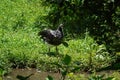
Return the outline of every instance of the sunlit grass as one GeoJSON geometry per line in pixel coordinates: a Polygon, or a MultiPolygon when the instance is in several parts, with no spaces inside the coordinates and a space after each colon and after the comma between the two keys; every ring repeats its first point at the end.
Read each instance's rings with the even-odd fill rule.
{"type": "MultiPolygon", "coordinates": [[[[69,46],[67,47],[61,44],[62,45],[58,46],[59,52],[59,54],[56,53],[55,52],[55,47],[52,47],[50,51],[57,55],[59,55],[57,56],[52,56],[52,54],[48,55],[48,46],[37,36],[38,30],[22,29],[17,30],[19,31],[9,31],[3,30],[5,31],[1,33],[5,35],[2,35],[0,36],[1,40],[0,46],[1,46],[0,50],[3,55],[4,53],[5,60],[7,60],[2,62],[11,64],[8,66],[21,67],[21,66],[28,67],[33,67],[33,66],[44,70],[48,69],[55,69],[58,67],[54,65],[51,64],[54,63],[58,63],[61,58],[66,54],[70,56],[71,56],[72,60],[72,64],[80,63],[79,67],[80,66],[89,66],[89,62],[90,52],[92,55],[91,54],[92,60],[92,64],[94,68],[98,68],[108,66],[110,61],[111,61],[110,56],[104,56],[104,52],[107,54],[108,54],[107,51],[102,51],[102,50],[106,50],[104,45],[100,45],[100,46],[94,41],[92,37],[91,38],[87,32],[85,38],[77,39],[72,39],[68,41],[65,42],[67,42],[69,46]],[[63,55],[60,57],[58,56],[60,55],[58,54],[63,55]],[[102,56],[102,58],[100,57],[98,56],[102,56]],[[45,65],[46,67],[46,68],[44,67],[45,65]],[[98,55],[97,57],[95,56],[98,55]],[[108,63],[106,63],[107,61],[108,63]]],[[[0,56],[2,56],[1,54],[0,56]]]]}
{"type": "Polygon", "coordinates": [[[47,15],[45,14],[47,14],[47,9],[44,7],[42,5],[40,0],[31,1],[25,0],[19,0],[15,1],[7,0],[2,0],[0,4],[0,14],[1,12],[0,16],[0,20],[1,24],[0,22],[0,27],[6,29],[15,29],[23,27],[32,27],[36,26],[34,24],[37,18],[39,17],[41,18],[40,21],[44,20],[40,17],[47,15]]]}

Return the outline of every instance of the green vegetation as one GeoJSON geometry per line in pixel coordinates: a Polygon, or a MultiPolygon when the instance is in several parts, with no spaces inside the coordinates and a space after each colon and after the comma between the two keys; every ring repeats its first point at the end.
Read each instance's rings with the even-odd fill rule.
{"type": "MultiPolygon", "coordinates": [[[[107,67],[110,66],[119,60],[119,56],[120,54],[117,55],[113,53],[118,53],[120,50],[119,46],[120,35],[119,37],[120,32],[119,21],[120,20],[119,15],[120,9],[119,5],[119,1],[115,0],[103,0],[99,3],[104,3],[105,5],[104,6],[105,10],[103,10],[104,14],[101,13],[102,11],[102,6],[96,7],[100,1],[96,2],[95,0],[91,1],[83,0],[55,0],[59,2],[60,3],[57,3],[53,0],[18,0],[2,0],[0,3],[0,58],[0,80],[2,76],[8,73],[13,69],[11,68],[25,68],[29,67],[32,68],[36,68],[42,71],[51,71],[56,72],[60,71],[60,72],[62,76],[63,80],[67,77],[71,79],[68,80],[75,80],[79,79],[79,75],[75,75],[74,73],[84,72],[88,71],[94,73],[97,71],[107,67]],[[58,24],[64,22],[65,26],[64,30],[65,34],[65,39],[69,46],[67,47],[61,44],[58,48],[59,48],[59,54],[55,53],[55,50],[53,46],[52,51],[49,55],[47,52],[48,48],[46,44],[41,40],[37,34],[38,34],[38,32],[45,28],[56,28],[58,24]],[[110,15],[112,16],[104,19],[105,18],[103,18],[106,13],[104,12],[108,11],[107,14],[109,11],[110,3],[114,3],[115,9],[115,11],[110,15]],[[92,13],[92,9],[93,7],[98,9],[93,9],[97,11],[92,13]],[[112,17],[112,24],[109,24],[109,19],[111,19],[112,17]],[[78,1],[82,2],[80,4],[76,4],[80,2],[76,2],[78,1]],[[86,9],[88,7],[91,9],[86,9]],[[113,26],[115,27],[113,31],[113,26]],[[49,2],[52,1],[54,2],[49,2]],[[110,55],[113,54],[115,55],[110,55]]],[[[105,79],[109,80],[113,80],[117,79],[119,75],[118,74],[120,73],[115,73],[112,77],[108,76],[107,75],[108,79],[103,76],[97,76],[95,75],[89,78],[89,80],[101,80],[105,79]],[[96,78],[101,78],[99,79],[94,79],[96,78]]],[[[118,63],[115,67],[117,66],[117,69],[120,69],[120,65],[118,63]]],[[[48,80],[52,80],[52,76],[48,76],[48,80]]],[[[84,79],[84,77],[80,78],[80,79],[84,79]]]]}

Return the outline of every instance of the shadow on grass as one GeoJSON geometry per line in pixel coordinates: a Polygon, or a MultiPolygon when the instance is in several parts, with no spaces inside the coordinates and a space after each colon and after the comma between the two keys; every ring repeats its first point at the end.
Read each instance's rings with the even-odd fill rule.
{"type": "Polygon", "coordinates": [[[99,69],[98,72],[100,71],[111,70],[120,70],[120,62],[113,65],[109,66],[108,66],[104,68],[99,69]]]}
{"type": "Polygon", "coordinates": [[[45,53],[41,53],[39,54],[47,55],[51,57],[63,57],[64,55],[65,54],[61,54],[58,52],[49,52],[45,53]]]}
{"type": "Polygon", "coordinates": [[[109,70],[120,70],[120,56],[117,56],[117,57],[116,61],[109,66],[108,66],[104,68],[99,69],[98,71],[109,70]]]}

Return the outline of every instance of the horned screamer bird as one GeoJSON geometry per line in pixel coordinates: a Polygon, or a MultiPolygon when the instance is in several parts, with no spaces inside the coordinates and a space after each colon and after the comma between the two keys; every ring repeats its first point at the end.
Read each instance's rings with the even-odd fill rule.
{"type": "MultiPolygon", "coordinates": [[[[62,42],[63,44],[63,45],[67,46],[69,45],[65,42],[63,40],[64,35],[63,34],[63,26],[65,25],[61,24],[60,24],[56,30],[47,29],[43,30],[37,34],[40,36],[41,36],[42,39],[49,44],[55,46],[56,48],[56,52],[58,52],[58,50],[57,46],[61,44],[62,42]]],[[[49,53],[50,51],[50,46],[49,48],[49,53]]]]}

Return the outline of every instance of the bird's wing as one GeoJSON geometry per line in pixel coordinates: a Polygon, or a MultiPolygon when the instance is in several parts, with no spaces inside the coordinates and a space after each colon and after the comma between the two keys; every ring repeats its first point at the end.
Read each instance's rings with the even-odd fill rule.
{"type": "Polygon", "coordinates": [[[55,37],[57,37],[56,32],[57,31],[49,30],[51,35],[55,37]]]}
{"type": "Polygon", "coordinates": [[[62,39],[63,37],[62,33],[58,30],[56,30],[56,36],[58,39],[62,39]]]}

